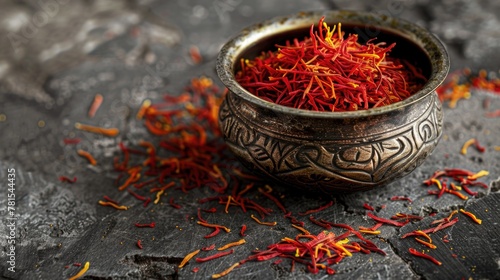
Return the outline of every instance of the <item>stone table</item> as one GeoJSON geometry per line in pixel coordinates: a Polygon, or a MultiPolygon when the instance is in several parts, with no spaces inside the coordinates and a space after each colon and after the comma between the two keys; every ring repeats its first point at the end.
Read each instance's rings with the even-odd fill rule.
{"type": "MultiPolygon", "coordinates": [[[[274,211],[265,220],[278,222],[272,227],[257,224],[243,211],[233,208],[228,215],[218,203],[200,205],[197,200],[216,194],[207,187],[197,188],[186,193],[172,188],[161,203],[145,207],[128,193],[118,191],[115,184],[118,173],[113,171],[113,157],[119,154],[118,142],[136,147],[140,140],[157,141],[135,116],[144,98],[159,102],[165,94],[178,95],[192,78],[205,75],[219,84],[215,72],[215,59],[222,44],[244,27],[261,20],[305,10],[350,9],[382,13],[410,20],[432,31],[442,39],[450,53],[453,71],[467,66],[476,71],[483,68],[497,74],[500,60],[499,4],[494,1],[470,1],[390,0],[376,5],[362,1],[259,1],[246,2],[239,0],[187,1],[94,1],[25,1],[4,1],[0,15],[1,52],[0,57],[0,174],[2,189],[0,193],[0,236],[11,236],[9,224],[15,220],[15,272],[9,271],[10,238],[0,238],[2,249],[0,275],[7,279],[61,279],[75,275],[81,268],[73,264],[90,262],[90,268],[82,279],[207,279],[250,255],[255,248],[263,249],[287,236],[294,237],[297,233],[273,202],[256,191],[250,193],[253,200],[274,211]],[[238,231],[243,223],[247,225],[246,244],[236,247],[231,255],[205,263],[190,262],[179,270],[178,265],[187,253],[214,243],[218,246],[241,239],[238,231]],[[202,215],[233,230],[210,239],[203,238],[211,231],[197,224],[197,208],[217,207],[218,212],[202,215]],[[120,134],[113,138],[75,130],[75,122],[120,128],[120,134]],[[97,203],[105,194],[130,207],[127,211],[118,211],[97,203]],[[93,119],[87,116],[88,108],[97,93],[102,94],[105,100],[93,119]],[[8,209],[8,182],[9,174],[15,174],[15,207],[8,209]],[[96,157],[98,164],[93,167],[75,153],[77,149],[87,150],[96,157]],[[202,57],[202,63],[195,63],[188,53],[197,46],[202,57]],[[155,228],[136,228],[133,223],[156,221],[155,228]],[[58,180],[60,175],[79,178],[73,185],[58,180]],[[81,138],[77,145],[64,145],[63,138],[81,138]],[[166,201],[172,196],[183,208],[172,208],[166,201]],[[142,239],[143,248],[139,249],[135,243],[142,239]]],[[[455,109],[444,105],[444,134],[434,153],[411,174],[382,188],[355,194],[329,196],[305,193],[273,184],[273,193],[294,215],[333,201],[333,205],[315,216],[337,223],[368,227],[374,224],[367,216],[363,203],[374,206],[376,215],[387,218],[399,212],[426,217],[401,228],[385,225],[381,227],[381,234],[369,238],[388,254],[355,254],[332,266],[336,279],[500,279],[500,153],[493,148],[500,145],[500,124],[497,119],[485,117],[486,112],[500,108],[500,95],[474,89],[470,99],[460,101],[455,109]],[[438,199],[421,183],[435,171],[445,167],[463,168],[475,171],[488,170],[490,175],[479,179],[490,187],[479,190],[479,194],[466,200],[447,193],[438,199]],[[437,248],[428,252],[444,264],[440,266],[408,254],[408,248],[424,248],[413,240],[400,238],[403,234],[421,228],[427,228],[432,221],[444,217],[459,207],[474,213],[484,222],[479,226],[460,213],[458,223],[432,235],[437,248]],[[459,153],[464,141],[476,137],[486,148],[485,154],[470,149],[466,156],[459,153]],[[405,195],[414,201],[390,201],[394,195],[405,195]]],[[[272,261],[247,262],[229,274],[225,279],[324,279],[324,271],[314,275],[299,263],[291,273],[291,260],[276,264],[272,261]]],[[[315,235],[325,229],[311,223],[307,217],[298,216],[315,235]]],[[[333,227],[333,233],[340,234],[343,230],[333,227]]]]}

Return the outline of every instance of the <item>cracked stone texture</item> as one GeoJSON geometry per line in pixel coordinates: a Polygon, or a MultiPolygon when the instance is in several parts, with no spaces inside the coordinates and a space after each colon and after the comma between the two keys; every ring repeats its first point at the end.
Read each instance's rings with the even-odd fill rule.
{"type": "MultiPolygon", "coordinates": [[[[316,9],[351,9],[377,12],[408,19],[431,30],[446,44],[451,56],[452,71],[467,66],[475,70],[484,68],[497,73],[500,60],[499,5],[496,1],[430,0],[382,1],[377,4],[366,1],[260,1],[245,2],[240,0],[188,1],[114,1],[106,4],[95,1],[78,1],[70,5],[65,1],[3,1],[0,13],[0,114],[0,179],[6,182],[8,168],[16,168],[16,212],[17,218],[16,273],[9,272],[5,263],[6,239],[1,238],[0,276],[10,279],[61,279],[73,275],[80,269],[72,263],[90,261],[91,267],[83,279],[205,279],[247,256],[256,248],[264,248],[286,236],[295,236],[297,231],[290,227],[273,203],[258,195],[253,199],[276,212],[267,219],[278,221],[277,227],[258,226],[242,211],[210,213],[210,219],[234,229],[209,240],[202,238],[211,231],[196,225],[197,200],[214,194],[204,188],[185,193],[170,192],[184,208],[175,209],[166,204],[143,207],[128,194],[118,192],[113,184],[117,174],[112,171],[112,160],[120,141],[134,143],[151,137],[134,116],[144,97],[159,101],[164,93],[179,93],[192,77],[206,75],[216,80],[214,61],[220,47],[244,26],[275,16],[316,9]],[[176,268],[186,253],[213,243],[220,245],[240,239],[238,231],[242,224],[249,224],[245,246],[238,247],[233,255],[202,264],[192,261],[183,269],[176,268]],[[107,138],[77,131],[72,127],[76,121],[117,128],[122,132],[117,138],[107,138]],[[105,194],[131,207],[128,211],[118,211],[96,205],[105,194]],[[93,120],[86,118],[88,107],[96,93],[103,93],[105,101],[93,120]],[[75,154],[76,147],[91,151],[100,164],[96,167],[89,166],[75,154]],[[187,53],[192,45],[198,46],[203,57],[202,64],[193,65],[187,53]],[[132,226],[136,221],[157,221],[155,229],[140,229],[132,226]],[[78,176],[78,183],[70,185],[57,181],[59,175],[78,176]],[[76,146],[62,144],[62,139],[76,136],[83,140],[76,146]],[[36,13],[46,9],[48,16],[46,22],[36,13]],[[143,241],[144,249],[140,251],[135,244],[138,238],[143,241]],[[199,267],[199,273],[192,272],[193,267],[199,267]]],[[[302,212],[335,199],[336,205],[315,215],[333,222],[367,226],[375,224],[365,215],[364,202],[376,207],[376,214],[387,218],[398,212],[427,216],[435,211],[438,215],[398,228],[383,225],[381,235],[372,239],[388,256],[356,254],[334,266],[336,279],[500,279],[500,245],[500,193],[500,153],[492,148],[499,145],[500,124],[497,119],[485,117],[484,99],[490,100],[489,111],[500,108],[500,96],[474,90],[471,99],[459,102],[456,109],[445,108],[444,135],[434,153],[409,176],[376,190],[348,195],[328,197],[302,193],[279,186],[273,186],[275,192],[282,194],[285,207],[294,213],[302,212]],[[421,182],[436,170],[445,167],[490,170],[490,175],[480,180],[491,186],[476,197],[464,201],[448,193],[439,199],[429,195],[421,182]],[[471,211],[484,221],[482,225],[475,224],[462,215],[456,225],[432,236],[438,248],[429,253],[442,261],[442,267],[412,256],[407,247],[422,248],[413,240],[400,238],[405,232],[428,227],[432,219],[442,217],[458,207],[471,211]],[[479,153],[471,149],[466,156],[459,154],[462,143],[475,136],[487,149],[486,153],[479,153]],[[388,200],[393,195],[407,195],[414,203],[388,200]],[[449,237],[449,244],[440,240],[446,233],[449,237]]],[[[271,262],[249,262],[234,270],[226,279],[323,279],[325,274],[312,275],[300,266],[291,274],[288,260],[276,265],[271,262]]],[[[0,191],[0,236],[6,235],[6,191],[0,191]]],[[[302,218],[310,230],[316,233],[323,229],[302,218]]]]}

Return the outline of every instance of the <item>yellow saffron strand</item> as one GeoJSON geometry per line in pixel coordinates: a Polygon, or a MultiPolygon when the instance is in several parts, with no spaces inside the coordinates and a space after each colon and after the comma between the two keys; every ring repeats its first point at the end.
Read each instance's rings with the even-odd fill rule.
{"type": "Polygon", "coordinates": [[[81,277],[86,273],[90,266],[90,263],[88,262],[86,262],[81,270],[75,275],[69,278],[69,280],[75,280],[81,277]]]}
{"type": "Polygon", "coordinates": [[[154,200],[154,204],[158,204],[160,200],[161,196],[164,192],[164,190],[159,190],[161,191],[157,192],[155,202],[154,200]]]}
{"type": "Polygon", "coordinates": [[[220,251],[228,249],[228,248],[244,244],[245,243],[246,243],[245,239],[241,239],[238,241],[229,243],[217,249],[218,250],[220,251]]]}
{"type": "Polygon", "coordinates": [[[110,206],[118,210],[128,210],[128,207],[123,205],[118,205],[112,202],[105,201],[99,200],[98,203],[103,206],[110,206]]]}
{"type": "Polygon", "coordinates": [[[251,217],[254,220],[258,223],[262,225],[273,226],[274,226],[278,223],[276,221],[274,222],[263,222],[259,220],[259,219],[252,214],[251,217]]]}
{"type": "Polygon", "coordinates": [[[190,260],[201,251],[200,250],[199,248],[198,250],[196,250],[186,255],[179,265],[178,267],[181,268],[185,266],[188,262],[190,260]]]}
{"type": "Polygon", "coordinates": [[[232,265],[232,266],[220,273],[214,274],[212,276],[213,279],[216,279],[224,276],[231,272],[233,269],[240,265],[240,263],[238,262],[232,265]]]}
{"type": "Polygon", "coordinates": [[[441,182],[438,180],[434,178],[430,180],[432,181],[431,182],[435,183],[440,191],[442,188],[441,182]]]}
{"type": "Polygon", "coordinates": [[[473,175],[468,176],[467,179],[471,180],[475,180],[481,177],[489,175],[489,172],[485,170],[482,170],[477,173],[473,175]]]}
{"type": "Polygon", "coordinates": [[[474,138],[467,140],[464,144],[461,149],[461,154],[466,155],[467,153],[467,151],[468,147],[469,147],[476,141],[475,138],[474,138]]]}

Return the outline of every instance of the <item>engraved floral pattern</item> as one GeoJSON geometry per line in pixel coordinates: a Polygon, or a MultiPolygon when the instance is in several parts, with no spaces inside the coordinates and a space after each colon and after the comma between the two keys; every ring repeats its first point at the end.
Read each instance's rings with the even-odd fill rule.
{"type": "Polygon", "coordinates": [[[318,187],[326,191],[349,191],[368,188],[387,183],[410,172],[422,163],[425,158],[431,153],[440,137],[442,128],[442,116],[441,105],[436,96],[432,95],[425,110],[413,121],[402,125],[391,131],[386,132],[382,135],[361,135],[357,138],[346,141],[340,138],[315,141],[300,140],[300,134],[292,137],[279,133],[279,126],[276,131],[262,129],[250,123],[248,119],[241,117],[242,100],[230,95],[221,106],[220,115],[220,126],[226,141],[238,158],[251,168],[267,175],[283,183],[305,187],[303,185],[318,187]]]}

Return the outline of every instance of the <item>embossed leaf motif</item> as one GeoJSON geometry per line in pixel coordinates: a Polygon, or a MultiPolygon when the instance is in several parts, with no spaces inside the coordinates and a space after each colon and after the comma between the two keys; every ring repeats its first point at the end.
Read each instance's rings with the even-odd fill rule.
{"type": "Polygon", "coordinates": [[[345,150],[342,154],[342,159],[346,161],[355,162],[366,162],[372,159],[373,151],[373,147],[370,145],[366,145],[364,146],[352,147],[345,150]]]}
{"type": "Polygon", "coordinates": [[[252,146],[248,146],[248,149],[256,160],[261,161],[265,161],[271,158],[271,156],[265,148],[258,145],[250,145],[252,146]]]}

